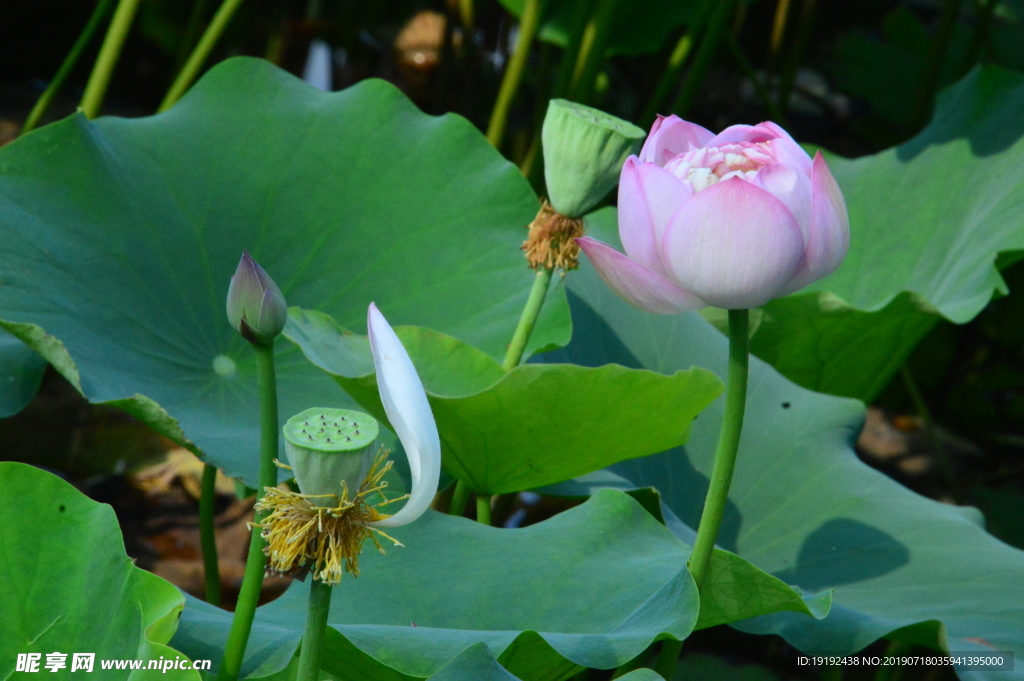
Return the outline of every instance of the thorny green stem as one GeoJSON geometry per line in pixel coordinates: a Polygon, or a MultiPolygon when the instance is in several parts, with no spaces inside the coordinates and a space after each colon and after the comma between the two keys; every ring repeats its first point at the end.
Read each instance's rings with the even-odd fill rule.
{"type": "Polygon", "coordinates": [[[526,0],[519,24],[519,29],[515,47],[509,60],[489,122],[486,136],[493,146],[499,149],[504,135],[509,113],[523,76],[532,44],[538,28],[546,0],[526,0]]]}
{"type": "MultiPolygon", "coordinates": [[[[253,527],[243,580],[217,681],[237,681],[262,586],[266,563],[266,558],[263,553],[265,543],[258,528],[253,527]]],[[[261,446],[259,487],[257,491],[257,501],[263,497],[266,487],[276,486],[277,480],[277,470],[274,460],[278,458],[278,441],[279,425],[273,343],[261,346],[254,345],[259,393],[261,446]]],[[[261,523],[265,514],[257,513],[253,523],[261,523]]]]}
{"type": "Polygon", "coordinates": [[[491,524],[491,495],[478,494],[476,497],[477,521],[482,524],[490,526],[491,524]]]}
{"type": "Polygon", "coordinates": [[[110,80],[119,58],[125,40],[141,0],[120,0],[107,31],[105,38],[84,92],[80,107],[87,118],[94,118],[98,113],[101,106],[110,80]]]}
{"type": "Polygon", "coordinates": [[[100,0],[88,20],[82,31],[55,75],[39,98],[27,117],[20,134],[24,134],[34,129],[46,113],[53,99],[59,91],[105,17],[108,15],[114,0],[100,0]]]}
{"type": "Polygon", "coordinates": [[[728,29],[729,23],[734,11],[735,0],[719,0],[711,17],[708,28],[702,40],[692,64],[685,78],[672,108],[673,112],[684,118],[696,98],[705,78],[715,61],[721,41],[728,29]]]}
{"type": "MultiPolygon", "coordinates": [[[[710,562],[716,539],[726,507],[742,430],[746,399],[749,357],[749,310],[729,310],[729,356],[725,408],[709,486],[688,568],[700,591],[710,562]]],[[[666,679],[670,678],[681,648],[681,642],[665,641],[658,661],[657,670],[666,679]]]]}
{"type": "Polygon", "coordinates": [[[215,501],[217,468],[208,463],[204,463],[199,507],[200,535],[204,567],[205,587],[205,600],[212,605],[221,606],[221,587],[215,531],[215,501]]]}
{"type": "Polygon", "coordinates": [[[302,639],[296,681],[319,681],[320,665],[322,657],[323,642],[329,613],[332,590],[332,586],[324,583],[319,580],[311,578],[307,615],[304,633],[302,639]]]}
{"type": "Polygon", "coordinates": [[[159,107],[157,112],[162,112],[166,110],[179,100],[194,82],[213,48],[223,33],[237,9],[243,0],[224,0],[191,54],[172,84],[159,107]]]}

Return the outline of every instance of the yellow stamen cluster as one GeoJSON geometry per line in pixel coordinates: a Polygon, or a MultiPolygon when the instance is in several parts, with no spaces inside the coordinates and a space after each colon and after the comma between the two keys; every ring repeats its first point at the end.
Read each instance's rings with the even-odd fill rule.
{"type": "Polygon", "coordinates": [[[583,221],[578,218],[572,218],[557,212],[545,198],[537,215],[528,227],[530,233],[521,248],[525,253],[532,269],[540,267],[570,270],[578,267],[579,246],[574,239],[583,236],[583,221]]]}
{"type": "Polygon", "coordinates": [[[376,492],[383,498],[383,490],[388,484],[381,480],[393,464],[386,460],[387,451],[382,449],[354,498],[350,502],[347,489],[343,489],[339,506],[335,508],[317,506],[311,501],[314,497],[275,487],[268,487],[264,496],[255,506],[256,512],[267,512],[266,518],[254,525],[261,528],[263,538],[268,542],[263,551],[268,558],[267,572],[284,575],[296,574],[308,565],[314,577],[328,585],[338,584],[345,570],[356,578],[359,573],[358,557],[365,539],[370,538],[381,553],[385,551],[376,535],[380,535],[400,546],[400,542],[367,524],[389,516],[376,511],[377,507],[406,498],[405,496],[371,505],[365,499],[376,492]]]}

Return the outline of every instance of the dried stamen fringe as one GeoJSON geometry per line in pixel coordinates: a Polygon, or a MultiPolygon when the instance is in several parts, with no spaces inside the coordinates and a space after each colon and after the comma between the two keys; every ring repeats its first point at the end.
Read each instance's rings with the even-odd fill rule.
{"type": "Polygon", "coordinates": [[[579,246],[574,239],[583,236],[583,221],[578,218],[571,218],[557,212],[546,199],[543,199],[541,207],[537,215],[528,227],[529,231],[528,237],[521,247],[532,269],[542,267],[550,269],[557,268],[570,270],[578,267],[579,246]]]}
{"type": "Polygon", "coordinates": [[[393,464],[387,458],[387,450],[381,449],[355,497],[350,502],[347,488],[343,488],[339,506],[335,508],[318,507],[311,501],[313,497],[274,487],[267,488],[264,497],[254,506],[257,512],[267,511],[268,515],[258,525],[267,544],[263,551],[268,557],[268,572],[285,575],[297,574],[309,563],[314,578],[331,585],[339,583],[345,570],[355,578],[359,573],[358,557],[365,539],[370,538],[381,553],[385,551],[376,535],[380,535],[400,546],[399,542],[385,533],[366,524],[390,517],[377,511],[376,507],[404,499],[407,495],[370,505],[365,499],[376,492],[382,496],[387,483],[381,480],[393,464]]]}

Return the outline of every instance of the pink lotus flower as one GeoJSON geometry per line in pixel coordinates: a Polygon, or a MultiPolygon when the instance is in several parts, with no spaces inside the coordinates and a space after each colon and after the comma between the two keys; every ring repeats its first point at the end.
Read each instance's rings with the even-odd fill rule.
{"type": "Polygon", "coordinates": [[[709,305],[729,309],[751,308],[796,291],[834,271],[845,257],[849,242],[849,221],[842,193],[819,151],[813,159],[776,123],[731,126],[718,135],[674,115],[657,119],[640,153],[626,160],[620,178],[618,198],[619,231],[625,254],[589,237],[577,241],[605,282],[628,302],[646,311],[669,315],[709,305]]]}

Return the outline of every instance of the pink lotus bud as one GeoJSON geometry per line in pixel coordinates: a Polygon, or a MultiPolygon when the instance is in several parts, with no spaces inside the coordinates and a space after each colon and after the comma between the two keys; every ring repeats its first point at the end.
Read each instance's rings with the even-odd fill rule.
{"type": "Polygon", "coordinates": [[[243,251],[239,264],[230,282],[227,300],[227,315],[232,326],[249,342],[258,345],[268,345],[283,329],[287,320],[287,307],[281,290],[260,266],[249,255],[247,251],[243,251]]]}
{"type": "Polygon", "coordinates": [[[728,309],[748,309],[796,291],[834,271],[843,260],[849,245],[849,222],[843,195],[819,151],[813,159],[777,124],[733,125],[717,135],[673,115],[657,119],[639,155],[627,158],[620,177],[618,199],[619,232],[625,255],[590,237],[577,240],[605,282],[631,304],[653,313],[672,314],[711,305],[728,309]]]}

